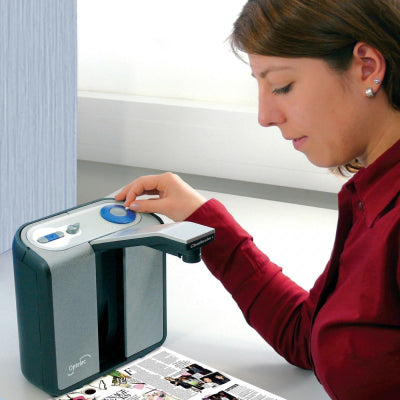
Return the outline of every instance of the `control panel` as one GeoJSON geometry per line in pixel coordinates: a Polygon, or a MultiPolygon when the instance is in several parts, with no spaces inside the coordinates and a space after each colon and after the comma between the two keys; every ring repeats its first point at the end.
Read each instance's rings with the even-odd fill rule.
{"type": "Polygon", "coordinates": [[[26,233],[28,242],[37,247],[48,250],[64,250],[98,238],[138,224],[141,219],[141,215],[133,211],[125,209],[121,203],[114,202],[106,200],[95,206],[92,205],[72,210],[33,224],[26,233]]]}

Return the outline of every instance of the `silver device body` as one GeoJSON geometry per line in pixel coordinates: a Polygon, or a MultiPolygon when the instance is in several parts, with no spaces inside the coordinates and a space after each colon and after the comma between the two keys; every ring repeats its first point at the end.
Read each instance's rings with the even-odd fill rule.
{"type": "Polygon", "coordinates": [[[14,239],[13,252],[22,372],[31,382],[53,395],[59,395],[88,382],[121,364],[143,355],[161,345],[166,337],[166,252],[180,256],[189,263],[199,261],[201,247],[213,239],[214,229],[190,223],[165,224],[154,214],[141,214],[125,211],[120,204],[111,199],[102,199],[23,226],[18,231],[14,239]]]}

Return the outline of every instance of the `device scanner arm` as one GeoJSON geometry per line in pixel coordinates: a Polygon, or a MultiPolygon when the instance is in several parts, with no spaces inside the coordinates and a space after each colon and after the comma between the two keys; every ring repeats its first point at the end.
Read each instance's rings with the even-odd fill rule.
{"type": "Polygon", "coordinates": [[[95,251],[104,251],[113,249],[144,245],[171,254],[181,257],[184,262],[195,263],[201,261],[201,247],[214,240],[215,230],[212,228],[191,222],[186,221],[181,222],[142,227],[133,227],[110,234],[91,241],[90,244],[95,251]]]}

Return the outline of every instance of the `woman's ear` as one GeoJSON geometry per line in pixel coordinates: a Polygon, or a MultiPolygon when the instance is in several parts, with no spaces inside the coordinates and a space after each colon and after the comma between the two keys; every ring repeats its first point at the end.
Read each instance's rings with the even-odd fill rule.
{"type": "Polygon", "coordinates": [[[361,79],[361,83],[364,83],[366,86],[373,87],[377,90],[377,82],[381,83],[384,79],[386,68],[386,62],[382,54],[376,49],[372,46],[366,43],[362,42],[358,42],[355,46],[353,52],[353,57],[359,72],[359,78],[361,79]]]}

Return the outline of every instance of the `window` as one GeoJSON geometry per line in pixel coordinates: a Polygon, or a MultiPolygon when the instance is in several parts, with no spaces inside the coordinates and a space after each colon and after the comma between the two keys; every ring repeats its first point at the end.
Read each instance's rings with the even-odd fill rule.
{"type": "Polygon", "coordinates": [[[132,0],[78,0],[78,45],[79,91],[114,93],[148,97],[190,100],[256,108],[257,99],[256,84],[251,78],[249,66],[235,57],[226,39],[230,35],[234,21],[245,3],[245,0],[156,0],[152,1],[132,0]]]}

